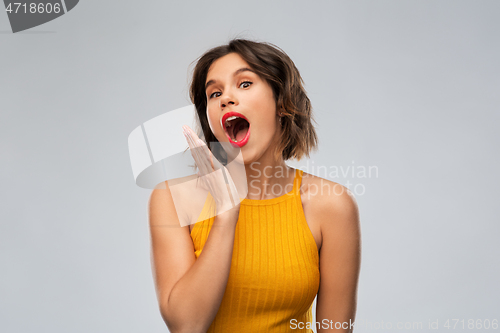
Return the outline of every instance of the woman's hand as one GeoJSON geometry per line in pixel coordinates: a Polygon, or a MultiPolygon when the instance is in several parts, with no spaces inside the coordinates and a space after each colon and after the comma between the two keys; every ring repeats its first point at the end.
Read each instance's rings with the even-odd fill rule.
{"type": "Polygon", "coordinates": [[[240,201],[237,189],[228,171],[213,155],[205,143],[186,125],[183,125],[183,131],[189,145],[192,156],[199,170],[198,175],[205,189],[207,189],[215,200],[217,209],[217,214],[224,212],[237,206],[239,207],[240,201]]]}

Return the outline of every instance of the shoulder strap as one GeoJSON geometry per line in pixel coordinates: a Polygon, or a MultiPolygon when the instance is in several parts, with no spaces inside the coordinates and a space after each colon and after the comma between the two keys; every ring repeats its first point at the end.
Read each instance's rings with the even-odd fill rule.
{"type": "Polygon", "coordinates": [[[298,194],[300,193],[300,189],[303,172],[303,171],[299,169],[295,169],[294,187],[294,193],[298,194]]]}

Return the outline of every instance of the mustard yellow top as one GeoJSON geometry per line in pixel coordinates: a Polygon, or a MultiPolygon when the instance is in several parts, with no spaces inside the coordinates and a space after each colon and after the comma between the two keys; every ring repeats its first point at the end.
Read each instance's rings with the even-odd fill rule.
{"type": "MultiPolygon", "coordinates": [[[[231,267],[227,286],[218,312],[207,332],[252,332],[314,332],[310,329],[299,330],[298,323],[302,322],[301,327],[310,327],[306,322],[314,322],[312,315],[312,304],[319,288],[319,256],[317,246],[304,216],[299,190],[303,172],[296,168],[293,189],[285,195],[276,198],[264,200],[255,200],[245,199],[241,202],[238,222],[236,228],[231,267]]],[[[197,259],[200,255],[214,221],[213,217],[196,223],[191,233],[197,259]]],[[[215,208],[213,198],[209,195],[201,214],[206,214],[215,208]]],[[[210,288],[209,279],[206,288],[210,288]]]]}

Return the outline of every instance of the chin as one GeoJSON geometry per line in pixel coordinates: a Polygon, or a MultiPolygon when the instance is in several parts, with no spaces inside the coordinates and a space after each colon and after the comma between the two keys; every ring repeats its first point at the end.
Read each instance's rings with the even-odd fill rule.
{"type": "Polygon", "coordinates": [[[237,155],[233,160],[239,163],[246,165],[250,165],[251,163],[258,162],[266,152],[267,150],[271,149],[271,141],[267,145],[260,142],[250,142],[242,147],[235,150],[231,151],[231,145],[228,141],[224,141],[225,147],[228,147],[229,151],[226,148],[226,152],[230,155],[237,155]],[[257,147],[253,145],[257,143],[262,143],[257,147]]]}
{"type": "Polygon", "coordinates": [[[258,162],[262,157],[265,154],[266,150],[265,148],[258,149],[258,148],[251,149],[248,146],[248,150],[243,149],[246,147],[243,147],[242,152],[244,163],[246,165],[250,165],[251,163],[258,162]]]}

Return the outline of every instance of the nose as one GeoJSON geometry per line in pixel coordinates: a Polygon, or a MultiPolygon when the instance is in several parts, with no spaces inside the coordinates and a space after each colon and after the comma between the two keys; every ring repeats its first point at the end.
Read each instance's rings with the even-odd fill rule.
{"type": "Polygon", "coordinates": [[[236,98],[230,91],[226,90],[223,94],[220,99],[220,104],[221,108],[224,108],[230,105],[230,104],[235,105],[237,104],[237,102],[236,98]]]}

